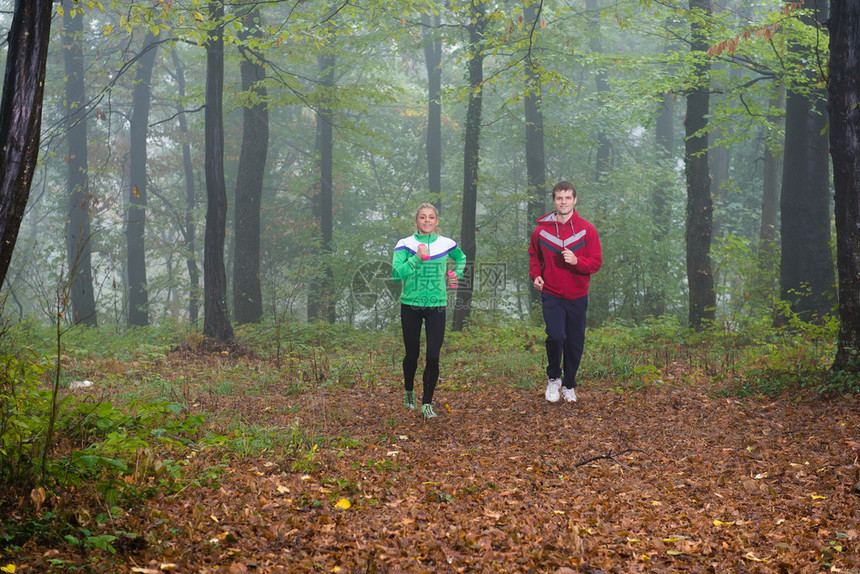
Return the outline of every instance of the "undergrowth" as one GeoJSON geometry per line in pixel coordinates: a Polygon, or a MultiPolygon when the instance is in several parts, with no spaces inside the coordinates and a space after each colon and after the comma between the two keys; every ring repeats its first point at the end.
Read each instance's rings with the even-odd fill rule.
{"type": "MultiPolygon", "coordinates": [[[[140,503],[154,493],[175,493],[194,481],[217,484],[231,457],[260,457],[296,472],[308,472],[318,465],[319,446],[336,450],[352,446],[346,437],[327,437],[301,424],[299,408],[290,404],[289,397],[324,387],[401,386],[402,341],[396,324],[372,333],[344,325],[267,323],[237,327],[238,341],[249,353],[233,357],[230,351],[195,355],[203,340],[200,334],[178,324],[117,332],[108,328],[71,328],[62,334],[61,373],[56,373],[56,331],[51,327],[28,322],[11,327],[0,339],[0,507],[0,560],[37,535],[76,547],[82,552],[115,552],[119,543],[131,544],[141,535],[113,528],[110,517],[122,507],[140,503]],[[271,415],[285,424],[252,424],[228,407],[231,401],[276,394],[288,398],[271,415]],[[103,519],[85,519],[69,513],[64,500],[70,488],[102,510],[103,519]],[[92,384],[83,391],[70,388],[83,381],[92,384]],[[171,358],[184,352],[182,361],[171,358]]],[[[742,325],[724,324],[696,333],[667,318],[634,324],[611,323],[589,330],[578,382],[629,394],[656,384],[701,384],[717,396],[754,397],[831,397],[860,391],[856,374],[827,370],[835,353],[836,322],[805,323],[792,316],[784,327],[774,327],[770,321],[749,319],[742,325]]],[[[461,332],[448,332],[443,349],[441,385],[455,390],[500,385],[531,389],[545,385],[543,327],[521,322],[474,322],[461,332]]]]}

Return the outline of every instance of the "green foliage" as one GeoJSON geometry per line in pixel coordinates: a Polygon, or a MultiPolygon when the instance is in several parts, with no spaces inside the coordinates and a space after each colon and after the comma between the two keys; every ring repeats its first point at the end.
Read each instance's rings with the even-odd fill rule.
{"type": "Polygon", "coordinates": [[[50,365],[35,360],[32,353],[24,351],[15,355],[0,355],[0,485],[29,485],[35,482],[39,473],[40,458],[45,447],[44,443],[47,426],[46,414],[50,412],[51,394],[49,390],[43,387],[43,376],[50,365]]]}
{"type": "Polygon", "coordinates": [[[47,436],[54,397],[42,379],[47,365],[7,354],[0,359],[0,455],[0,484],[29,488],[48,479],[57,486],[93,484],[110,503],[116,503],[120,478],[130,472],[129,461],[142,452],[152,452],[153,448],[183,449],[204,422],[201,415],[187,415],[182,404],[153,401],[130,402],[121,409],[108,402],[91,402],[71,394],[59,398],[53,437],[47,436]]]}

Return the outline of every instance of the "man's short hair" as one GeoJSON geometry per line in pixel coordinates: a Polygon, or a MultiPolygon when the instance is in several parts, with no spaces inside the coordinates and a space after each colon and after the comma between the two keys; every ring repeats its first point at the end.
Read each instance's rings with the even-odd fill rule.
{"type": "Polygon", "coordinates": [[[552,191],[552,197],[554,201],[558,192],[561,191],[565,191],[569,190],[573,192],[573,196],[577,198],[577,193],[575,188],[571,182],[565,181],[561,181],[555,185],[552,191]]]}

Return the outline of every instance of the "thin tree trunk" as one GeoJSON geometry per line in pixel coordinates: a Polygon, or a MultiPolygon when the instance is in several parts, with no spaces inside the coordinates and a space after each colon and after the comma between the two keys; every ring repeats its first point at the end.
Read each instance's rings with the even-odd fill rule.
{"type": "MultiPolygon", "coordinates": [[[[834,300],[835,273],[830,243],[831,237],[831,199],[828,149],[826,97],[823,88],[814,87],[817,78],[809,77],[811,86],[808,94],[789,89],[786,99],[785,150],[780,206],[781,210],[781,234],[780,283],[781,297],[790,303],[791,309],[805,320],[830,314],[834,300]]],[[[812,0],[806,5],[814,11],[810,24],[826,22],[827,14],[827,0],[812,0]]],[[[803,49],[790,46],[794,50],[803,49]]]]}
{"type": "MultiPolygon", "coordinates": [[[[472,0],[470,7],[470,22],[467,28],[469,32],[469,96],[465,131],[464,154],[464,173],[462,223],[460,245],[468,262],[474,262],[476,251],[476,220],[481,122],[482,116],[483,50],[484,42],[483,35],[487,24],[481,0],[472,0]]],[[[461,331],[470,316],[473,284],[470,280],[465,288],[457,289],[457,294],[452,327],[455,331],[461,331]]]]}
{"type": "MultiPolygon", "coordinates": [[[[656,117],[656,155],[662,172],[672,173],[671,164],[674,158],[674,119],[675,102],[673,94],[668,93],[663,95],[662,101],[656,117]]],[[[671,177],[658,179],[652,190],[653,236],[654,245],[663,246],[668,239],[671,227],[672,213],[669,191],[673,183],[671,177]]],[[[647,288],[644,304],[646,314],[656,318],[666,313],[666,291],[664,281],[669,274],[669,262],[664,258],[658,258],[659,269],[655,281],[647,288]]]]}
{"type": "MultiPolygon", "coordinates": [[[[525,23],[533,31],[530,35],[529,50],[525,71],[526,75],[526,91],[524,97],[525,131],[525,151],[527,174],[527,189],[528,201],[527,205],[528,229],[532,229],[537,219],[544,214],[548,192],[546,178],[546,165],[544,141],[544,122],[542,107],[540,64],[535,54],[534,44],[540,16],[539,5],[534,2],[527,2],[523,9],[525,23]]],[[[530,287],[529,309],[539,309],[540,292],[530,287]]]]}
{"type": "MultiPolygon", "coordinates": [[[[604,181],[608,176],[611,168],[612,156],[611,142],[605,128],[601,125],[602,117],[598,111],[599,120],[597,131],[597,148],[595,158],[595,170],[592,179],[594,183],[604,181]]],[[[593,54],[599,54],[602,50],[602,46],[600,26],[600,15],[596,0],[586,0],[586,9],[589,14],[589,45],[593,54]]],[[[595,73],[595,86],[597,91],[598,105],[598,110],[604,107],[604,101],[609,92],[608,73],[605,68],[598,68],[595,73]]]]}
{"type": "MultiPolygon", "coordinates": [[[[696,329],[704,328],[715,319],[716,299],[710,257],[713,212],[707,150],[707,119],[709,111],[709,65],[703,61],[696,65],[697,84],[687,96],[687,116],[685,120],[685,156],[687,187],[686,240],[686,261],[689,290],[689,325],[696,329]]],[[[692,25],[692,39],[691,52],[706,52],[709,46],[706,28],[695,20],[692,25]]],[[[711,9],[710,0],[690,0],[690,9],[709,13],[711,9]]]]}
{"type": "Polygon", "coordinates": [[[204,243],[204,334],[221,342],[231,342],[235,336],[228,316],[226,297],[227,285],[224,258],[224,248],[226,229],[227,202],[223,160],[224,152],[223,111],[224,50],[223,27],[224,8],[223,0],[209,2],[209,16],[215,27],[210,33],[206,49],[207,57],[205,127],[205,169],[207,189],[207,207],[204,243]]]}
{"type": "Polygon", "coordinates": [[[65,10],[63,17],[63,52],[66,78],[65,91],[66,136],[68,153],[67,166],[68,218],[66,233],[66,253],[71,287],[70,296],[73,324],[98,325],[94,297],[91,259],[90,198],[88,183],[88,149],[87,116],[85,106],[84,60],[83,51],[83,13],[79,11],[74,15],[72,10],[65,10]]]}
{"type": "MultiPolygon", "coordinates": [[[[753,294],[759,304],[770,303],[774,294],[773,290],[779,271],[778,267],[777,240],[776,233],[778,222],[780,163],[781,155],[775,142],[764,139],[764,157],[763,180],[758,248],[756,254],[756,272],[754,280],[753,294]]],[[[784,89],[779,89],[778,93],[771,97],[770,109],[784,109],[784,89]]],[[[782,119],[772,115],[768,120],[775,125],[782,119]]]]}
{"type": "Polygon", "coordinates": [[[7,36],[7,56],[0,111],[0,285],[4,283],[27,204],[33,174],[38,160],[46,62],[48,51],[53,0],[17,0],[15,5],[12,23],[7,36]]]}
{"type": "Polygon", "coordinates": [[[427,141],[428,189],[430,198],[440,213],[442,209],[442,194],[441,177],[442,167],[441,90],[442,70],[441,66],[442,56],[442,46],[441,42],[434,33],[441,25],[441,18],[437,15],[432,18],[429,14],[422,14],[422,28],[424,43],[424,49],[428,78],[428,120],[427,141]]]}
{"type": "MultiPolygon", "coordinates": [[[[266,71],[261,61],[249,50],[242,49],[244,58],[240,63],[243,91],[253,94],[253,103],[243,108],[243,136],[236,183],[234,229],[235,260],[233,268],[234,319],[239,324],[260,322],[263,314],[260,268],[260,214],[269,135],[267,93],[263,82],[266,77],[266,71]]],[[[245,14],[246,27],[243,36],[261,36],[260,10],[255,6],[245,14]]]]}
{"type": "Polygon", "coordinates": [[[126,231],[127,243],[129,304],[128,325],[133,326],[145,326],[149,324],[145,245],[145,230],[147,199],[147,139],[151,98],[151,80],[156,52],[154,44],[155,37],[151,32],[146,35],[138,62],[133,94],[133,108],[130,123],[130,192],[126,231]]]}
{"type": "Polygon", "coordinates": [[[860,372],[860,80],[857,73],[860,68],[860,2],[846,0],[833,0],[829,24],[830,36],[829,97],[830,119],[830,151],[834,168],[835,210],[837,237],[837,263],[839,278],[839,308],[840,326],[837,352],[831,369],[860,372]]]}
{"type": "MultiPolygon", "coordinates": [[[[177,110],[179,127],[182,140],[183,167],[185,179],[186,196],[183,235],[187,270],[189,277],[189,299],[188,306],[189,320],[191,324],[196,324],[198,320],[199,306],[199,272],[196,254],[196,227],[194,219],[194,209],[197,201],[194,169],[191,154],[190,137],[184,111],[180,105],[177,110]]],[[[185,101],[185,69],[175,50],[172,52],[180,101],[185,101]]]]}
{"type": "Polygon", "coordinates": [[[333,323],[337,317],[333,289],[333,277],[331,266],[333,231],[333,114],[328,100],[334,87],[334,75],[335,57],[327,53],[318,55],[318,63],[323,93],[317,115],[316,138],[316,147],[319,158],[319,190],[314,199],[314,213],[319,225],[320,255],[320,264],[314,273],[309,296],[308,319],[321,319],[333,323]]]}

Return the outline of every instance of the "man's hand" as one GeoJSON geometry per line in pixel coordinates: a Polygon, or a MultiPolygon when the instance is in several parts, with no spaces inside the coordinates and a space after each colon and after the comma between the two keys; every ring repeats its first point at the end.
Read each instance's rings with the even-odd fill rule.
{"type": "Polygon", "coordinates": [[[574,253],[568,249],[564,249],[562,252],[562,255],[566,263],[573,266],[577,264],[578,260],[574,253]]]}
{"type": "Polygon", "coordinates": [[[539,276],[535,278],[534,282],[534,286],[538,291],[542,291],[544,285],[544,281],[541,276],[539,276]]]}

